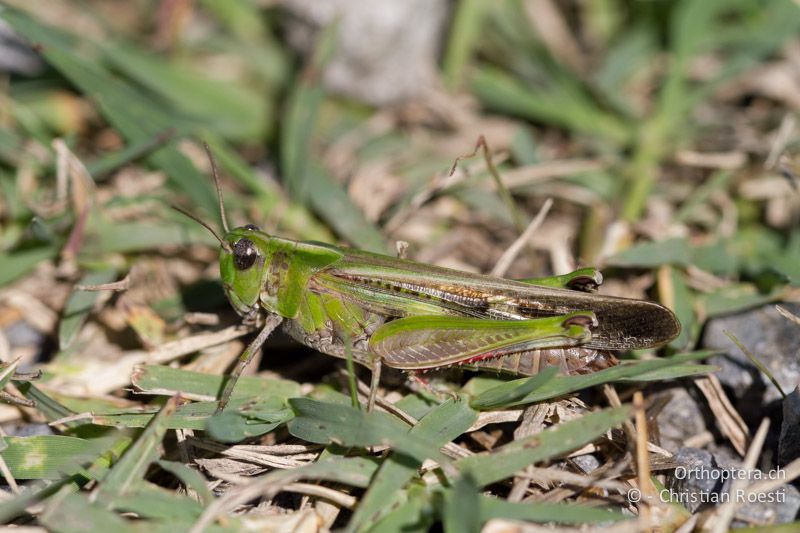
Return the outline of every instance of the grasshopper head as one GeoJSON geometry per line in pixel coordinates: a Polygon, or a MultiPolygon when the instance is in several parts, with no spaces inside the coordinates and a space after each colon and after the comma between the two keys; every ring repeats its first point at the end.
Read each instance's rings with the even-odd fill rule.
{"type": "Polygon", "coordinates": [[[246,319],[255,319],[262,307],[268,311],[276,311],[260,298],[265,287],[271,261],[278,259],[279,269],[288,270],[284,255],[276,254],[271,243],[274,239],[260,230],[257,226],[250,224],[229,230],[217,168],[209,146],[203,143],[210,163],[219,206],[219,212],[223,229],[222,236],[209,224],[186,210],[174,205],[172,207],[203,226],[219,241],[221,247],[220,254],[220,273],[227,298],[238,314],[246,319]]]}
{"type": "Polygon", "coordinates": [[[238,314],[244,317],[254,317],[259,309],[259,299],[264,283],[264,277],[267,271],[269,243],[270,237],[256,226],[250,224],[231,230],[223,236],[220,257],[220,272],[226,296],[238,314]]]}

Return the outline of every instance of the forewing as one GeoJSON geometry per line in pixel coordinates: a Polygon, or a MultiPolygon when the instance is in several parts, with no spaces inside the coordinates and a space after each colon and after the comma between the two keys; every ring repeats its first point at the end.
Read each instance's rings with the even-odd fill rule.
{"type": "Polygon", "coordinates": [[[593,311],[599,322],[587,347],[618,350],[659,346],[676,337],[680,330],[680,325],[672,312],[660,305],[651,302],[586,293],[581,291],[549,287],[464,272],[349,249],[344,257],[331,268],[319,273],[317,277],[321,283],[343,293],[352,292],[360,301],[386,305],[381,311],[387,315],[403,317],[418,314],[455,315],[496,320],[541,318],[563,315],[582,310],[593,311]]]}

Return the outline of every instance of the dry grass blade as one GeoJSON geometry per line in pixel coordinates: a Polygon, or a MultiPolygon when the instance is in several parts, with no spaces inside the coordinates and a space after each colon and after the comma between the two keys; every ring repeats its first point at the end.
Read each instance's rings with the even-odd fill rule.
{"type": "Polygon", "coordinates": [[[250,328],[239,325],[234,325],[218,331],[210,333],[202,333],[162,345],[150,352],[146,357],[146,361],[150,363],[165,363],[182,356],[238,338],[245,335],[250,332],[250,328]]]}
{"type": "Polygon", "coordinates": [[[657,491],[650,479],[650,469],[649,454],[647,450],[648,441],[647,418],[645,411],[644,398],[641,392],[637,390],[633,398],[634,414],[636,425],[635,453],[637,480],[639,488],[642,494],[644,505],[639,506],[640,518],[643,524],[650,524],[653,516],[651,507],[659,507],[659,502],[656,496],[657,491]]]}
{"type": "MultiPolygon", "coordinates": [[[[16,494],[20,494],[20,489],[5,460],[0,453],[0,472],[8,485],[12,493],[16,494]]],[[[0,429],[0,437],[6,437],[5,432],[0,429]]],[[[6,446],[4,442],[2,446],[3,448],[6,446]]]]}
{"type": "Polygon", "coordinates": [[[511,169],[504,173],[504,183],[511,190],[527,187],[558,178],[605,170],[610,165],[609,161],[601,159],[568,159],[564,160],[547,161],[519,167],[511,169]]]}
{"type": "Polygon", "coordinates": [[[469,428],[468,432],[471,432],[479,430],[488,425],[511,422],[517,422],[522,418],[524,410],[520,409],[505,409],[507,410],[493,411],[484,411],[480,413],[478,418],[474,424],[469,428]]]}
{"type": "Polygon", "coordinates": [[[797,120],[794,114],[786,114],[781,121],[779,128],[771,145],[769,153],[764,162],[764,169],[773,169],[779,161],[782,153],[783,153],[796,127],[797,120]]]}
{"type": "Polygon", "coordinates": [[[562,12],[552,0],[530,0],[523,3],[528,22],[541,37],[551,54],[558,58],[578,73],[583,73],[586,68],[586,57],[582,53],[562,12]]]}
{"type": "Polygon", "coordinates": [[[741,152],[717,153],[703,153],[687,150],[680,150],[675,155],[676,161],[683,165],[695,167],[716,169],[735,170],[742,168],[747,162],[747,157],[745,153],[741,152]]]}
{"type": "Polygon", "coordinates": [[[283,486],[283,491],[294,492],[310,496],[313,496],[324,499],[342,508],[351,510],[356,506],[357,498],[339,491],[319,485],[314,485],[306,483],[291,483],[283,486]]]}
{"type": "Polygon", "coordinates": [[[282,469],[290,469],[303,466],[318,458],[321,447],[301,447],[302,451],[290,454],[286,453],[278,454],[270,453],[267,447],[243,446],[225,446],[208,440],[190,439],[190,444],[200,449],[218,453],[230,458],[268,467],[282,469]]]}
{"type": "Polygon", "coordinates": [[[758,494],[772,491],[789,484],[793,483],[796,479],[800,478],[800,457],[780,469],[781,474],[772,479],[767,479],[760,481],[755,481],[745,488],[745,496],[751,494],[758,494]]]}
{"type": "MultiPolygon", "coordinates": [[[[733,480],[728,491],[730,498],[713,512],[709,518],[711,525],[710,529],[712,533],[723,533],[728,530],[736,510],[743,502],[739,501],[736,496],[747,483],[746,479],[741,478],[737,476],[733,480]]],[[[765,418],[759,427],[746,454],[741,468],[745,470],[750,470],[754,469],[764,444],[769,426],[769,419],[765,418]]]]}
{"type": "Polygon", "coordinates": [[[552,199],[548,198],[534,218],[524,231],[501,256],[490,273],[491,276],[503,277],[510,267],[513,262],[525,246],[529,243],[532,236],[539,228],[544,221],[553,204],[552,199]]]}
{"type": "Polygon", "coordinates": [[[285,489],[286,486],[296,483],[308,475],[307,470],[300,468],[293,469],[269,474],[250,480],[242,480],[242,484],[234,487],[207,507],[196,523],[192,527],[189,533],[199,533],[205,530],[220,515],[258,497],[270,499],[285,489]]]}
{"type": "Polygon", "coordinates": [[[728,438],[733,446],[743,456],[749,443],[749,432],[745,423],[730,401],[716,376],[711,375],[706,377],[697,378],[694,382],[706,398],[723,434],[728,438]]]}
{"type": "Polygon", "coordinates": [[[792,313],[782,306],[778,305],[777,304],[776,308],[779,313],[784,317],[794,323],[800,326],[800,317],[792,313]]]}
{"type": "Polygon", "coordinates": [[[79,284],[75,286],[75,290],[82,291],[88,291],[92,292],[97,291],[127,291],[130,287],[130,275],[128,274],[121,280],[114,282],[102,284],[91,284],[87,285],[79,284]]]}
{"type": "Polygon", "coordinates": [[[429,185],[415,194],[410,201],[409,205],[395,213],[389,221],[384,225],[384,231],[389,234],[393,234],[401,225],[407,221],[427,202],[440,192],[448,189],[462,182],[470,174],[475,170],[471,168],[460,170],[459,163],[466,159],[474,158],[482,147],[484,154],[484,162],[493,178],[495,186],[499,188],[516,222],[522,231],[522,224],[518,219],[519,215],[510,198],[508,192],[498,174],[484,137],[480,136],[472,152],[455,158],[450,168],[449,172],[435,175],[429,185]]]}

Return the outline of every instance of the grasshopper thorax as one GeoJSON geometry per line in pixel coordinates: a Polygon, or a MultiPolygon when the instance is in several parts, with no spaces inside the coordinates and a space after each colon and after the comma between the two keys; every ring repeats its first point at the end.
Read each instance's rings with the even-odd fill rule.
{"type": "Polygon", "coordinates": [[[344,255],[340,249],[320,243],[304,242],[270,236],[251,224],[228,231],[221,240],[220,269],[224,289],[231,304],[240,316],[254,320],[261,310],[288,319],[296,318],[310,279],[314,274],[339,260],[344,255]]]}

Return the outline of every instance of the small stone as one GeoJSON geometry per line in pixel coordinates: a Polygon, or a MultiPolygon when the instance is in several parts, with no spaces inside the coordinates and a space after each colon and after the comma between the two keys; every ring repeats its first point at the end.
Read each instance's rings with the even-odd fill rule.
{"type": "Polygon", "coordinates": [[[782,475],[778,469],[766,472],[758,470],[748,471],[742,469],[740,464],[726,464],[721,462],[719,458],[707,451],[694,448],[682,448],[674,455],[674,460],[681,465],[666,480],[667,491],[661,495],[662,501],[669,501],[683,504],[691,512],[712,508],[728,501],[744,504],[737,509],[732,526],[759,525],[786,523],[794,521],[800,508],[800,492],[794,486],[785,484],[770,492],[748,495],[745,490],[731,494],[730,490],[734,477],[745,476],[743,489],[756,481],[775,478],[782,475]]]}
{"type": "Polygon", "coordinates": [[[742,506],[735,513],[732,527],[744,527],[754,525],[780,524],[794,522],[800,509],[800,492],[794,486],[786,484],[773,491],[747,496],[745,501],[752,502],[742,506]]]}
{"type": "Polygon", "coordinates": [[[26,346],[40,346],[44,341],[45,336],[26,322],[21,319],[10,324],[4,329],[4,333],[8,341],[12,348],[26,346]]]}
{"type": "Polygon", "coordinates": [[[656,418],[661,446],[673,453],[685,446],[688,439],[707,431],[706,420],[707,414],[684,386],[675,386],[656,393],[654,400],[657,401],[660,396],[668,395],[671,399],[658,414],[656,418]]]}
{"type": "Polygon", "coordinates": [[[783,416],[779,440],[778,455],[778,464],[783,466],[800,457],[800,386],[792,391],[783,401],[783,416]]]}
{"type": "Polygon", "coordinates": [[[710,452],[694,448],[679,448],[673,459],[681,465],[668,477],[666,485],[670,492],[671,498],[683,504],[692,514],[701,507],[703,503],[714,496],[710,495],[720,493],[723,487],[723,482],[713,478],[721,470],[714,457],[710,452]],[[693,475],[694,472],[702,473],[707,475],[693,475]]]}
{"type": "Polygon", "coordinates": [[[5,21],[0,20],[0,72],[9,73],[19,73],[28,76],[32,76],[38,74],[44,70],[44,63],[37,53],[24,42],[5,21]]]}
{"type": "MultiPolygon", "coordinates": [[[[763,415],[762,409],[764,405],[781,399],[781,395],[776,388],[724,332],[731,333],[753,354],[764,364],[785,391],[793,390],[800,381],[800,361],[797,356],[800,351],[800,332],[797,326],[779,314],[774,305],[768,305],[757,309],[734,315],[712,319],[708,322],[703,339],[704,348],[722,350],[725,354],[708,359],[709,363],[720,367],[720,371],[716,373],[722,384],[729,388],[738,400],[737,407],[745,418],[760,420],[763,415]],[[753,419],[749,415],[748,410],[753,412],[753,419]]],[[[784,304],[789,312],[800,314],[800,304],[784,304]]]]}
{"type": "Polygon", "coordinates": [[[436,85],[438,68],[437,64],[449,3],[443,0],[331,0],[323,2],[316,0],[283,0],[282,6],[297,18],[288,24],[289,41],[295,46],[307,52],[312,48],[321,28],[335,22],[337,26],[333,55],[324,67],[323,82],[329,90],[375,105],[389,105],[420,97],[436,85]]]}
{"type": "Polygon", "coordinates": [[[595,456],[590,454],[587,454],[574,457],[570,460],[581,469],[583,473],[589,474],[601,466],[601,462],[595,456]]]}
{"type": "Polygon", "coordinates": [[[52,429],[49,425],[40,423],[25,423],[21,424],[10,424],[2,428],[9,435],[19,437],[46,436],[55,435],[52,429]]]}

